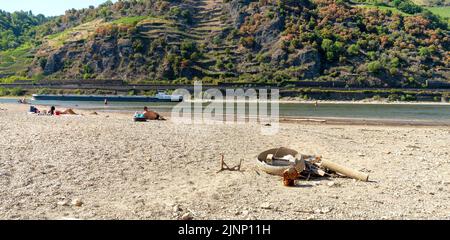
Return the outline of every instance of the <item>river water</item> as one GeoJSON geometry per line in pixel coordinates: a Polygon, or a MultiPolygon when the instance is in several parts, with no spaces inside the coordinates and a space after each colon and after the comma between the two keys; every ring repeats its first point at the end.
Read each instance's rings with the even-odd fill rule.
{"type": "MultiPolygon", "coordinates": [[[[333,118],[387,120],[429,121],[450,123],[450,104],[374,104],[372,103],[368,104],[360,103],[356,104],[352,103],[320,103],[317,107],[313,104],[309,103],[279,103],[279,115],[282,117],[307,118],[333,118]]],[[[98,111],[117,111],[130,112],[141,111],[143,106],[147,106],[151,109],[158,112],[169,112],[179,103],[138,103],[116,102],[110,102],[107,107],[101,102],[82,102],[60,101],[31,101],[31,104],[38,105],[54,106],[65,108],[71,108],[88,109],[98,111]]],[[[0,103],[17,103],[17,99],[0,98],[0,103]]],[[[223,106],[229,110],[233,110],[228,106],[223,106]]],[[[204,108],[209,104],[203,104],[204,108]]],[[[270,104],[268,106],[270,110],[270,104]]]]}

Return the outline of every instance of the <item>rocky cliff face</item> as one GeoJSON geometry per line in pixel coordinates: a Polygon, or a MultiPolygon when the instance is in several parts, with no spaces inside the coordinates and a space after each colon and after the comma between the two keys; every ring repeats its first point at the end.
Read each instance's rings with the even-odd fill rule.
{"type": "Polygon", "coordinates": [[[447,80],[446,69],[450,67],[449,47],[450,43],[448,29],[432,21],[426,16],[407,16],[376,10],[360,8],[344,2],[337,3],[332,0],[300,1],[203,0],[153,1],[149,0],[142,3],[141,16],[114,16],[132,7],[137,12],[138,5],[127,6],[116,4],[104,8],[113,10],[113,17],[82,22],[82,27],[67,28],[60,36],[47,37],[39,47],[33,63],[29,68],[29,75],[43,74],[48,78],[74,78],[105,79],[190,81],[195,78],[203,78],[207,81],[217,78],[235,80],[239,78],[250,81],[282,82],[288,80],[314,79],[323,81],[340,79],[365,85],[419,85],[432,76],[439,80],[447,80]]]}

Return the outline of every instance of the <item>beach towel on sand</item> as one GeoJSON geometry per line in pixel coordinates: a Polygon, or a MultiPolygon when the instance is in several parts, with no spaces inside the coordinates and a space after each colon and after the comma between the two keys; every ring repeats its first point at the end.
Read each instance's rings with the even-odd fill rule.
{"type": "Polygon", "coordinates": [[[139,122],[146,122],[147,120],[147,119],[144,114],[142,114],[136,113],[134,116],[134,121],[139,122]]]}

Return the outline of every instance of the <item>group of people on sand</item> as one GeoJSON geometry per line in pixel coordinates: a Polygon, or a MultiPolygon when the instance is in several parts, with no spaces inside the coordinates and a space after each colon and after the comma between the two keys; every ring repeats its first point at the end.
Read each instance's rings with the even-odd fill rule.
{"type": "MultiPolygon", "coordinates": [[[[34,106],[30,106],[30,108],[29,113],[41,115],[49,115],[53,116],[54,115],[58,116],[59,115],[78,115],[71,109],[67,109],[64,111],[57,111],[55,106],[51,106],[49,110],[41,110],[37,108],[34,106]]],[[[134,117],[136,121],[137,120],[166,120],[163,116],[156,112],[149,110],[149,108],[148,107],[144,107],[144,111],[141,113],[136,113],[134,117]]]]}
{"type": "Polygon", "coordinates": [[[57,111],[55,106],[51,106],[49,110],[42,110],[42,111],[37,108],[33,106],[30,106],[30,113],[41,115],[52,115],[50,116],[57,115],[55,116],[62,115],[78,115],[71,109],[67,109],[64,111],[57,111]]]}

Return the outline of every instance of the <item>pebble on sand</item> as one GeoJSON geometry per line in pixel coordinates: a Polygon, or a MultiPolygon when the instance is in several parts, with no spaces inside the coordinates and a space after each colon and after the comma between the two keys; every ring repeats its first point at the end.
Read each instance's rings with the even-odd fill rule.
{"type": "Polygon", "coordinates": [[[324,214],[328,213],[332,211],[332,209],[328,207],[324,207],[324,208],[314,210],[314,213],[317,214],[324,214]]]}
{"type": "Polygon", "coordinates": [[[63,201],[59,201],[58,200],[57,205],[62,206],[68,206],[69,205],[67,200],[61,200],[63,201]]]}
{"type": "Polygon", "coordinates": [[[192,213],[188,212],[189,213],[186,213],[182,215],[181,220],[193,220],[193,216],[192,213]]]}
{"type": "Polygon", "coordinates": [[[260,207],[263,209],[271,209],[272,208],[270,204],[271,203],[263,203],[263,205],[262,203],[260,207]]]}
{"type": "Polygon", "coordinates": [[[329,182],[326,184],[330,187],[336,186],[336,183],[332,181],[330,182],[329,182]]]}
{"type": "Polygon", "coordinates": [[[181,207],[179,205],[175,205],[173,208],[174,213],[175,212],[179,212],[182,211],[181,207]]]}
{"type": "Polygon", "coordinates": [[[84,204],[83,203],[80,199],[75,199],[74,200],[73,199],[71,203],[73,206],[80,207],[84,204]]]}

